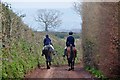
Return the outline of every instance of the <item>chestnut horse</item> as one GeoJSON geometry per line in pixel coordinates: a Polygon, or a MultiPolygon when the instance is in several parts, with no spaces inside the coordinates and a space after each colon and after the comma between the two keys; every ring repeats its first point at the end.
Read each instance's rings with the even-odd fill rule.
{"type": "Polygon", "coordinates": [[[70,69],[69,67],[68,71],[73,70],[74,70],[74,65],[77,52],[75,47],[71,46],[69,47],[67,47],[67,51],[66,54],[68,62],[68,66],[70,66],[70,69]]]}

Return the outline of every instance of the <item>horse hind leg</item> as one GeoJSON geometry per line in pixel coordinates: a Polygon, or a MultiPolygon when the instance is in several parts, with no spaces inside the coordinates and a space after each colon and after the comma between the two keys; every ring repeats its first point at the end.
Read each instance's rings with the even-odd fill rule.
{"type": "Polygon", "coordinates": [[[51,66],[51,61],[49,61],[49,65],[51,66]]]}
{"type": "Polygon", "coordinates": [[[72,70],[72,63],[71,62],[69,63],[70,67],[69,65],[70,69],[69,67],[68,71],[72,70]]]}
{"type": "Polygon", "coordinates": [[[70,60],[67,55],[67,61],[69,68],[70,66],[70,60]]]}
{"type": "Polygon", "coordinates": [[[48,60],[47,62],[46,60],[47,69],[50,69],[49,64],[48,60]]]}
{"type": "Polygon", "coordinates": [[[74,61],[72,61],[71,65],[71,69],[74,70],[74,61]]]}
{"type": "Polygon", "coordinates": [[[72,62],[70,58],[68,58],[68,64],[69,68],[68,71],[72,70],[72,62]]]}
{"type": "Polygon", "coordinates": [[[68,66],[70,66],[70,60],[68,60],[68,66]]]}

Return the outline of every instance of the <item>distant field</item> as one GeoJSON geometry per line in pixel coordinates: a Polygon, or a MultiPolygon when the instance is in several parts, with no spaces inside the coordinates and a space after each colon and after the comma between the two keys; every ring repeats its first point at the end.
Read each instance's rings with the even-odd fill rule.
{"type": "MultiPolygon", "coordinates": [[[[51,34],[52,34],[59,38],[63,39],[68,36],[68,32],[51,32],[51,34]]],[[[81,34],[79,33],[74,33],[73,36],[77,39],[81,38],[81,34]]]]}

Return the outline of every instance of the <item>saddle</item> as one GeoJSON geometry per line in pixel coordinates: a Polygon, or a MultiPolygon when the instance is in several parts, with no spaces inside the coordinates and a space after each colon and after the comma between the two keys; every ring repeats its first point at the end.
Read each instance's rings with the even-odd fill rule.
{"type": "Polygon", "coordinates": [[[54,53],[54,47],[51,45],[45,45],[42,50],[42,55],[46,54],[47,55],[46,53],[49,51],[48,55],[49,53],[50,55],[53,51],[54,53]]]}
{"type": "Polygon", "coordinates": [[[54,51],[54,47],[51,45],[46,45],[43,47],[43,51],[44,50],[54,51]]]}

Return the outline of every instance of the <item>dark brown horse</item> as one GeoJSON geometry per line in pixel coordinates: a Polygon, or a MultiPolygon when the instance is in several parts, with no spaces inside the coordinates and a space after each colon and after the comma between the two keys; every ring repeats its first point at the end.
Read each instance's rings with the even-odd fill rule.
{"type": "Polygon", "coordinates": [[[45,55],[46,62],[47,68],[48,69],[50,69],[52,58],[52,54],[54,54],[54,50],[49,46],[45,47],[42,51],[42,56],[45,55]]]}

